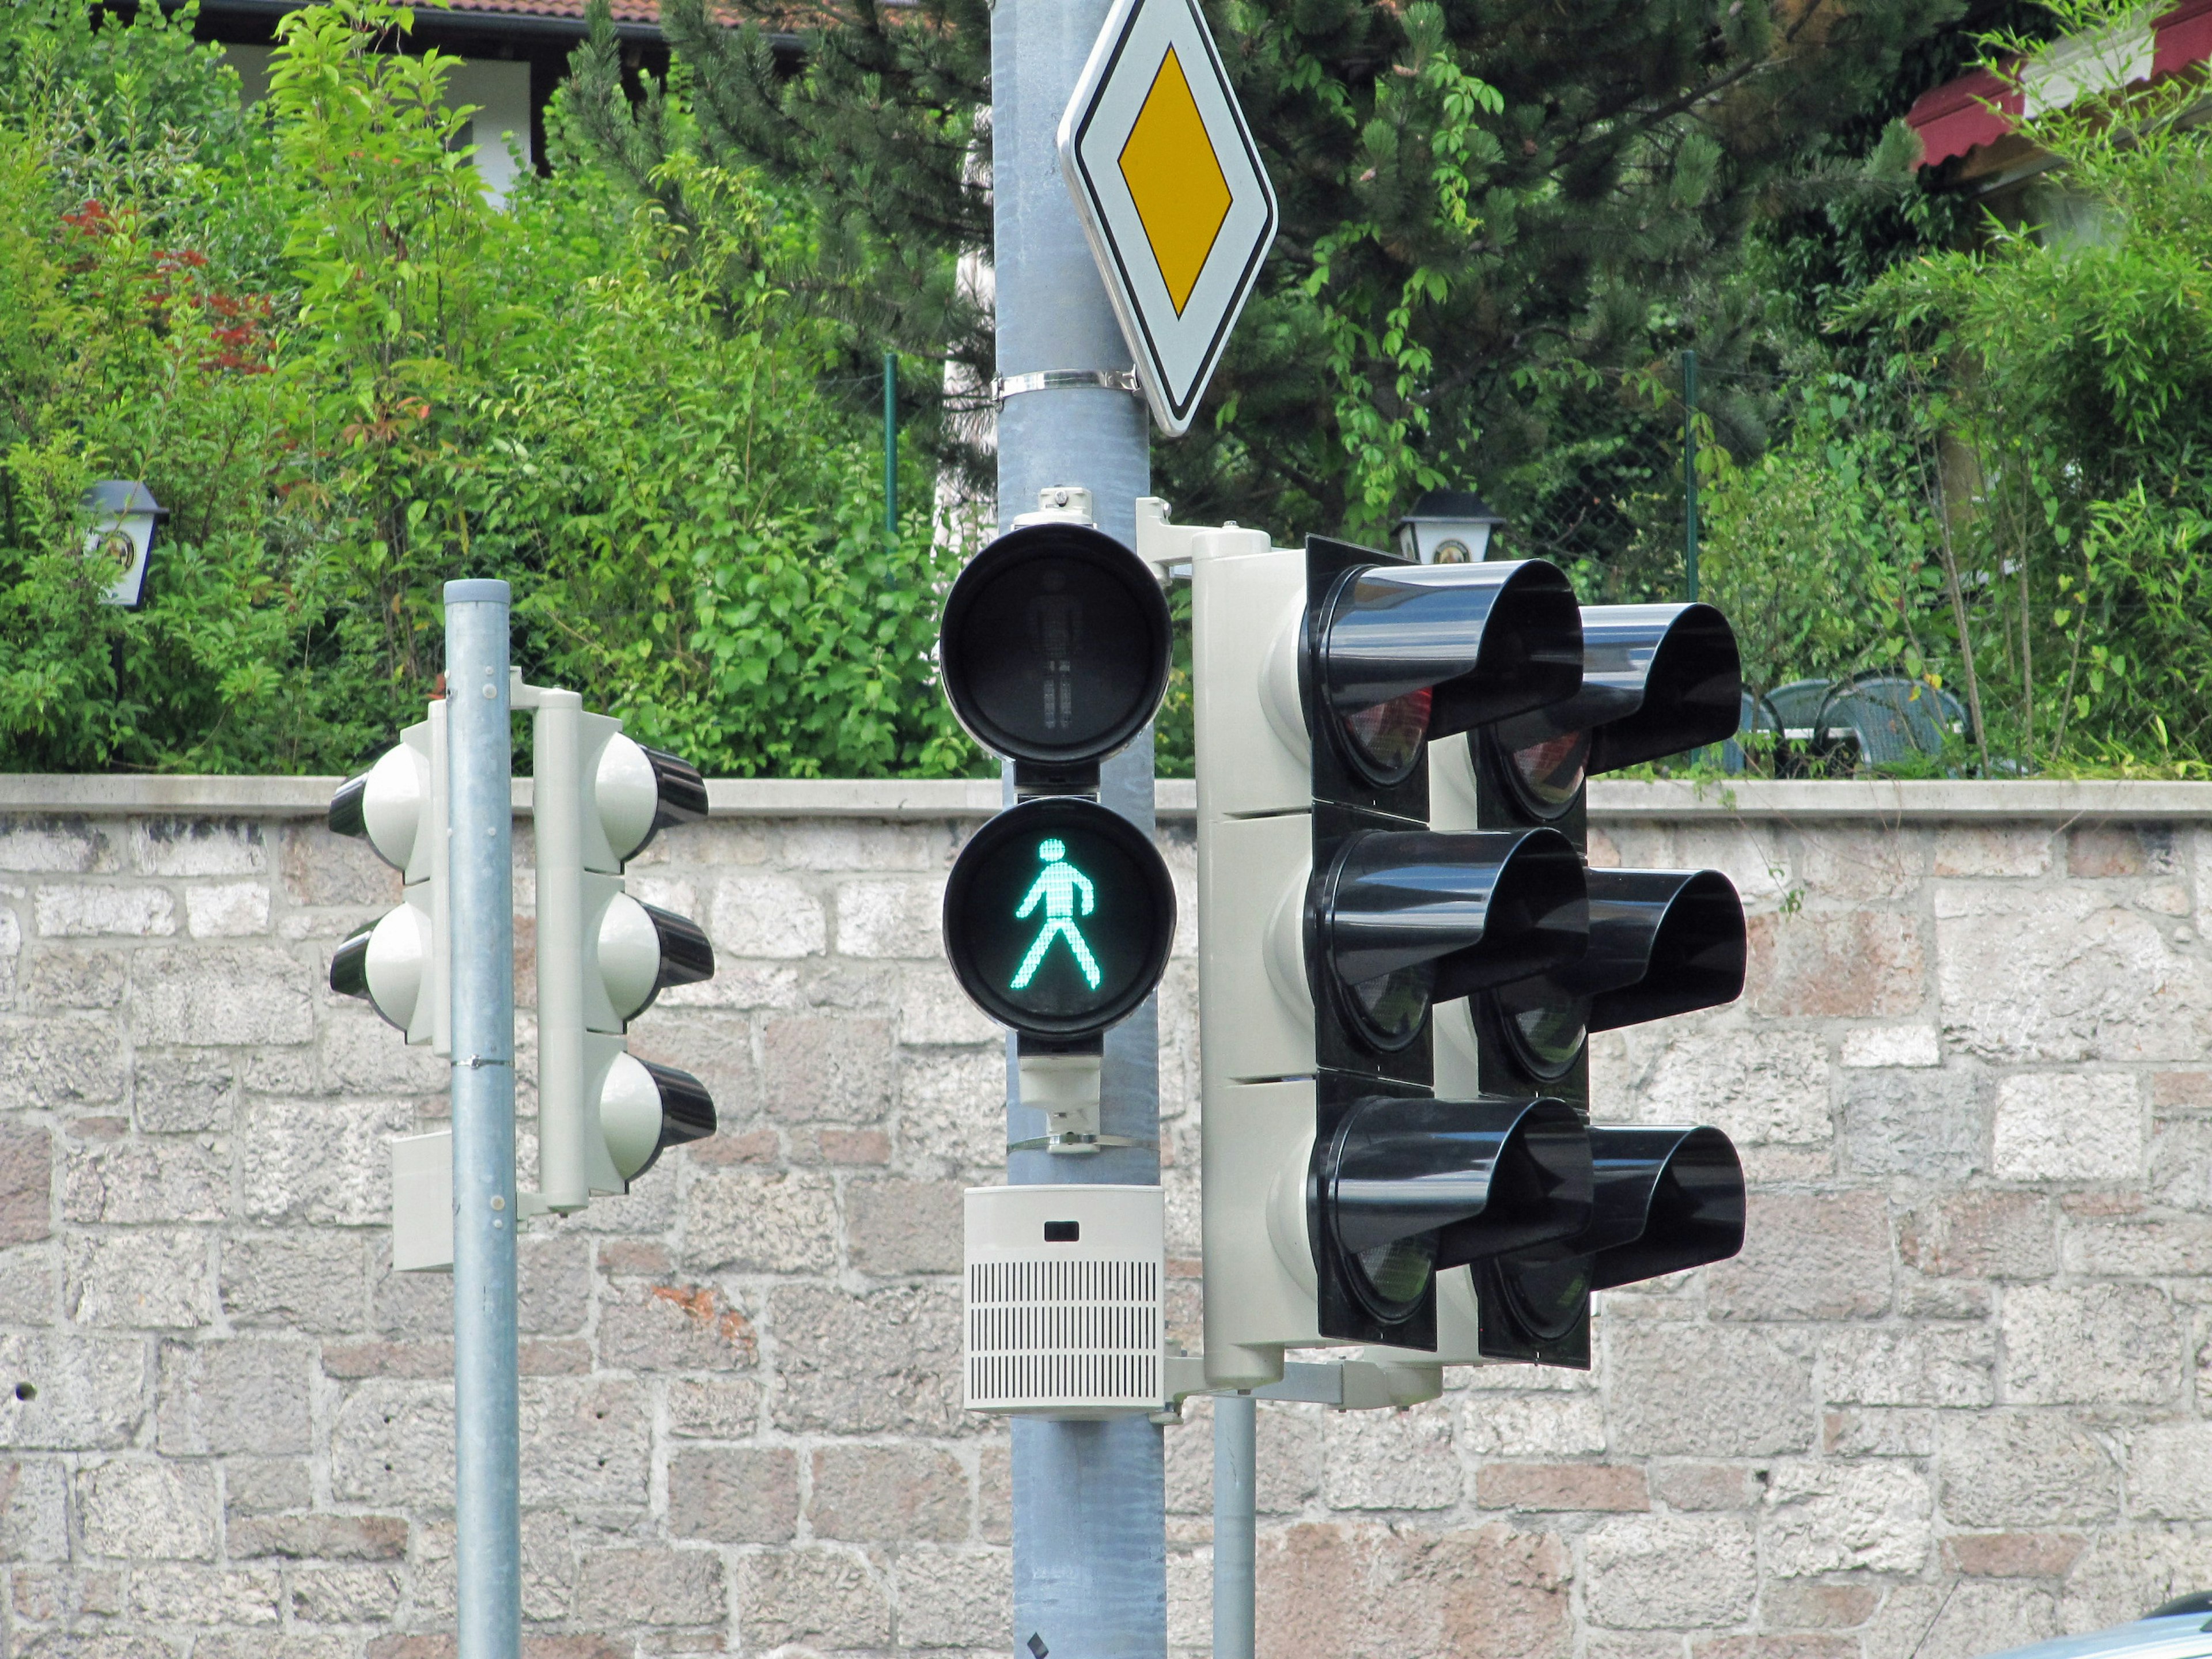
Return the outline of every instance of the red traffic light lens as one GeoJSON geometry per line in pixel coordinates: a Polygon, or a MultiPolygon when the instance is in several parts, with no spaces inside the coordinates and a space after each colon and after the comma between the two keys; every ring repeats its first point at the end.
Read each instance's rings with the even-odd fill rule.
{"type": "Polygon", "coordinates": [[[1426,739],[1434,692],[1425,688],[1341,715],[1342,731],[1361,766],[1376,781],[1386,783],[1400,781],[1412,772],[1426,739]]]}

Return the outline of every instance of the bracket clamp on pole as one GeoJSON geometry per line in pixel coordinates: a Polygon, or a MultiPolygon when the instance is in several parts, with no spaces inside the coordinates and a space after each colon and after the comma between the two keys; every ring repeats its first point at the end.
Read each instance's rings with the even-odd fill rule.
{"type": "Polygon", "coordinates": [[[1104,389],[1142,396],[1142,388],[1133,368],[1118,370],[1049,370],[995,377],[992,383],[993,404],[1002,406],[1009,398],[1026,392],[1074,389],[1104,389]]]}

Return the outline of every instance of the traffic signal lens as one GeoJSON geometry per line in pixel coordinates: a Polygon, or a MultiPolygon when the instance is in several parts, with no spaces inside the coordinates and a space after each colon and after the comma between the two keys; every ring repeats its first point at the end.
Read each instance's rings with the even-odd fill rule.
{"type": "Polygon", "coordinates": [[[1527,803],[1541,816],[1550,816],[1570,805],[1584,783],[1592,738],[1587,730],[1552,737],[1511,752],[1511,775],[1527,803]]]}
{"type": "Polygon", "coordinates": [[[945,917],[948,951],[965,990],[1000,1023],[1041,1035],[1083,1035],[1103,1029],[1137,1006],[1158,981],[1173,935],[1173,887],[1156,848],[1127,821],[1087,799],[1046,798],[1026,803],[987,823],[963,851],[947,886],[945,917]]]}
{"type": "Polygon", "coordinates": [[[1582,1321],[1592,1286],[1594,1262],[1589,1256],[1565,1253],[1569,1247],[1557,1247],[1553,1249],[1494,1259],[1481,1269],[1481,1290],[1504,1303],[1504,1310],[1525,1333],[1544,1341],[1557,1341],[1568,1336],[1582,1321]]]}
{"type": "Polygon", "coordinates": [[[1394,1051],[1411,1042],[1420,1029],[1431,1002],[1433,969],[1426,963],[1347,985],[1348,1000],[1366,1036],[1382,1048],[1394,1051]]]}
{"type": "Polygon", "coordinates": [[[1359,1253],[1355,1259],[1359,1270],[1354,1282],[1370,1312],[1389,1323],[1402,1320],[1419,1302],[1433,1278],[1437,1238],[1433,1232],[1394,1241],[1359,1253]]]}
{"type": "Polygon", "coordinates": [[[1587,1037],[1588,1004],[1578,998],[1519,1008],[1504,1006],[1504,1026],[1512,1046],[1531,1075],[1549,1081],[1561,1077],[1571,1067],[1587,1037]]]}
{"type": "Polygon", "coordinates": [[[1398,782],[1411,773],[1425,740],[1433,697],[1431,690],[1424,689],[1342,715],[1342,728],[1363,769],[1376,782],[1398,782]]]}
{"type": "Polygon", "coordinates": [[[992,544],[962,572],[948,598],[940,635],[941,668],[947,694],[963,724],[987,747],[1021,761],[1062,764],[1097,760],[1123,747],[1152,716],[1164,690],[1171,648],[1171,623],[1158,580],[1134,555],[1107,535],[1078,526],[1043,525],[1018,530],[992,544]]]}

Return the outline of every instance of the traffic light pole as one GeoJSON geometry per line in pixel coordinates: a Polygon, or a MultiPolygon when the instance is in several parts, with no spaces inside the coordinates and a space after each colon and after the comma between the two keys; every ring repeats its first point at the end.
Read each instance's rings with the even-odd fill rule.
{"type": "MultiPolygon", "coordinates": [[[[1037,390],[1006,389],[997,418],[998,497],[1002,530],[1036,505],[1040,489],[1061,484],[1087,487],[1100,529],[1133,547],[1135,501],[1150,491],[1146,404],[1113,383],[1133,365],[1059,168],[1056,128],[1109,12],[1109,0],[998,0],[993,14],[993,167],[997,366],[1001,381],[1045,376],[1037,390]]],[[[1160,1428],[1139,1416],[1092,1422],[1018,1419],[1012,1424],[1015,1659],[1161,1659],[1166,1647],[1163,1443],[1160,1428]]],[[[1158,1183],[1157,1003],[1150,1002],[1105,1036],[1100,1124],[1102,1136],[1132,1142],[1081,1156],[1010,1151],[1009,1183],[1158,1183]]],[[[1102,767],[1101,802],[1149,833],[1153,827],[1153,750],[1151,728],[1102,767]]],[[[1010,1038],[1009,1142],[1043,1136],[1046,1115],[1018,1105],[1010,1038]]]]}
{"type": "Polygon", "coordinates": [[[511,754],[509,717],[509,586],[504,580],[470,580],[445,584],[447,752],[449,756],[454,1337],[456,1405],[458,1623],[459,1659],[520,1659],[519,1426],[516,1299],[511,754]]]}

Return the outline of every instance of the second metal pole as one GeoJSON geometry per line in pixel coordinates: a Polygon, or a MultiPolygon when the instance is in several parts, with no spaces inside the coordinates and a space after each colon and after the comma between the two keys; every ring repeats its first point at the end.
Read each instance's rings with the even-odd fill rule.
{"type": "Polygon", "coordinates": [[[511,751],[509,719],[509,586],[503,580],[471,580],[445,584],[451,982],[458,1644],[460,1659],[520,1659],[519,1421],[516,1305],[511,751]]]}
{"type": "Polygon", "coordinates": [[[1217,1395],[1213,1401],[1213,1659],[1254,1659],[1255,1638],[1255,1400],[1249,1395],[1217,1395]]]}

